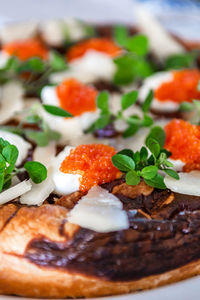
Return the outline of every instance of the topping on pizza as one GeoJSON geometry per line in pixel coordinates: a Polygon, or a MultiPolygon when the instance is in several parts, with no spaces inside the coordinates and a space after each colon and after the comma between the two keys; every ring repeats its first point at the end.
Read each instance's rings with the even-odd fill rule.
{"type": "Polygon", "coordinates": [[[3,45],[3,46],[2,50],[11,55],[17,56],[21,61],[24,61],[33,57],[38,57],[45,60],[48,58],[48,51],[46,47],[37,39],[33,38],[34,39],[30,39],[21,41],[17,41],[13,42],[3,45]]]}
{"type": "Polygon", "coordinates": [[[75,79],[67,79],[69,80],[64,80],[61,84],[56,87],[56,91],[60,104],[61,107],[71,113],[72,115],[77,116],[81,115],[85,112],[94,111],[96,110],[96,97],[98,92],[95,88],[85,85],[75,79]]]}
{"type": "Polygon", "coordinates": [[[80,182],[80,190],[84,192],[89,190],[92,186],[96,185],[100,185],[104,183],[112,181],[115,179],[120,177],[121,173],[118,169],[113,166],[111,159],[116,152],[114,148],[106,145],[100,144],[92,144],[90,145],[82,145],[78,146],[70,151],[70,153],[64,160],[61,164],[60,169],[61,172],[71,174],[77,174],[81,175],[80,182]]]}
{"type": "Polygon", "coordinates": [[[180,159],[182,161],[186,163],[183,170],[188,172],[195,169],[200,169],[200,126],[191,124],[183,120],[174,119],[169,123],[165,127],[166,137],[165,148],[172,153],[171,158],[176,160],[180,159]]]}
{"type": "Polygon", "coordinates": [[[116,45],[111,39],[107,38],[93,38],[79,43],[73,46],[69,49],[67,53],[67,57],[68,61],[71,61],[78,58],[82,57],[87,51],[92,50],[103,53],[107,54],[109,56],[114,57],[120,55],[122,52],[121,48],[116,45]]]}
{"type": "Polygon", "coordinates": [[[184,102],[182,101],[192,102],[193,99],[200,99],[200,93],[197,88],[199,80],[200,80],[200,73],[199,71],[194,69],[192,70],[188,70],[184,69],[186,70],[174,71],[172,72],[173,76],[173,79],[169,81],[165,82],[162,83],[155,91],[155,98],[159,100],[160,101],[168,101],[170,100],[174,102],[179,103],[184,102]]]}

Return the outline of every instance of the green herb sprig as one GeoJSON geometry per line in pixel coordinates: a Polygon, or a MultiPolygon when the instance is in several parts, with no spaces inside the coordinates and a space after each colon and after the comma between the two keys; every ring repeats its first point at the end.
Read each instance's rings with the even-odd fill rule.
{"type": "Polygon", "coordinates": [[[171,70],[177,69],[188,68],[192,68],[196,67],[196,64],[197,58],[199,54],[196,50],[195,52],[190,52],[175,54],[168,57],[166,59],[164,63],[164,69],[168,70],[173,69],[171,70]]]}
{"type": "Polygon", "coordinates": [[[141,79],[145,78],[151,75],[154,71],[154,66],[148,61],[147,56],[149,49],[149,44],[148,39],[145,35],[139,34],[133,36],[129,36],[128,30],[123,26],[116,26],[114,29],[114,39],[120,46],[126,50],[126,53],[114,59],[114,63],[116,64],[117,69],[114,76],[113,80],[115,84],[120,85],[129,84],[134,80],[141,79]]]}
{"type": "Polygon", "coordinates": [[[108,125],[118,120],[122,120],[127,123],[128,127],[123,133],[123,138],[127,138],[135,134],[140,128],[145,127],[149,127],[153,124],[153,120],[148,113],[153,99],[153,92],[154,91],[150,90],[142,106],[143,117],[141,119],[138,115],[134,115],[127,117],[124,116],[124,111],[130,107],[135,104],[138,98],[138,92],[134,91],[124,94],[121,98],[121,108],[115,116],[110,110],[109,105],[109,96],[108,92],[104,91],[99,93],[97,99],[97,106],[100,110],[100,115],[98,119],[90,126],[86,132],[93,132],[97,130],[105,128],[108,125]]]}
{"type": "Polygon", "coordinates": [[[20,122],[18,126],[1,126],[0,128],[25,137],[26,138],[36,143],[37,146],[44,147],[48,145],[50,141],[57,141],[61,138],[61,134],[58,132],[54,130],[52,130],[42,117],[40,115],[39,111],[42,107],[48,113],[58,117],[73,117],[70,113],[63,109],[56,106],[50,105],[41,105],[38,103],[29,108],[26,112],[25,110],[25,115],[20,122]],[[35,129],[30,129],[23,126],[28,124],[33,125],[37,128],[35,129]]]}
{"type": "Polygon", "coordinates": [[[48,83],[48,78],[51,73],[55,72],[62,71],[68,68],[67,63],[61,54],[56,51],[51,51],[49,57],[48,61],[45,61],[37,57],[31,58],[25,61],[20,61],[16,56],[11,56],[4,67],[0,69],[0,82],[1,84],[5,83],[10,80],[20,80],[23,84],[27,92],[35,92],[39,93],[42,87],[48,83]],[[29,74],[28,79],[23,78],[22,74],[28,72],[29,74]]]}
{"type": "MultiPolygon", "coordinates": [[[[179,107],[179,109],[181,112],[185,112],[190,113],[189,122],[196,125],[200,125],[200,100],[197,100],[195,99],[191,102],[182,102],[179,107]]],[[[197,85],[197,91],[200,92],[200,80],[197,85]]]]}
{"type": "Polygon", "coordinates": [[[171,177],[178,180],[179,176],[177,172],[172,169],[173,165],[167,158],[172,154],[163,148],[165,141],[165,132],[161,127],[157,126],[152,128],[149,134],[146,139],[145,143],[146,147],[144,146],[138,151],[134,153],[131,149],[125,149],[119,152],[112,157],[112,162],[115,167],[126,174],[125,180],[128,185],[136,185],[140,182],[141,178],[150,186],[160,189],[165,189],[164,177],[160,171],[164,172],[171,177]]]}
{"type": "Polygon", "coordinates": [[[19,152],[16,146],[11,144],[7,141],[1,138],[0,139],[0,192],[4,189],[8,189],[10,186],[12,182],[12,178],[18,174],[26,170],[34,183],[38,184],[45,180],[47,176],[47,170],[45,166],[39,162],[33,161],[26,162],[23,168],[19,168],[15,167],[19,152]]]}

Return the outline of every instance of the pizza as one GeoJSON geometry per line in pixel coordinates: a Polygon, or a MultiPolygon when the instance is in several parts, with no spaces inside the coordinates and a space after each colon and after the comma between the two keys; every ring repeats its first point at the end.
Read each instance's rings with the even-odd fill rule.
{"type": "Polygon", "coordinates": [[[76,20],[57,20],[34,23],[8,25],[0,30],[0,242],[0,294],[40,298],[61,298],[92,297],[114,295],[154,288],[200,274],[200,189],[200,76],[198,52],[192,44],[168,33],[148,14],[145,19],[140,16],[138,28],[119,25],[105,26],[92,25],[76,20]]]}

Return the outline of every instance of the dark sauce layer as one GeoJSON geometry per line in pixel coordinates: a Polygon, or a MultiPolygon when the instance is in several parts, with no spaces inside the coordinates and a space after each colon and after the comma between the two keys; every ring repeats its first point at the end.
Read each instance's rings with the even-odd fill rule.
{"type": "MultiPolygon", "coordinates": [[[[139,279],[151,275],[159,274],[183,266],[200,258],[200,197],[189,196],[177,194],[173,194],[168,190],[154,190],[150,195],[146,196],[142,194],[132,199],[116,193],[116,196],[123,202],[124,208],[128,213],[130,224],[130,229],[121,231],[108,233],[99,233],[89,230],[81,228],[76,232],[71,240],[61,243],[55,242],[42,238],[32,240],[27,247],[25,257],[32,262],[40,266],[64,269],[70,272],[77,272],[82,274],[96,276],[106,280],[117,281],[129,281],[139,279]]],[[[111,184],[104,185],[109,191],[120,182],[116,181],[111,184]]],[[[59,231],[65,236],[64,230],[59,231]]]]}

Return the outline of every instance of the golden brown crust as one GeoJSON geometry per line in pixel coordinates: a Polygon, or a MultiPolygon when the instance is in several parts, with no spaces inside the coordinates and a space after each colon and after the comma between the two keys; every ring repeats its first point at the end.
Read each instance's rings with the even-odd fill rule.
{"type": "MultiPolygon", "coordinates": [[[[41,236],[56,242],[60,242],[73,239],[74,235],[79,228],[77,225],[73,225],[69,223],[63,223],[66,217],[68,210],[62,206],[45,205],[38,207],[23,207],[19,209],[12,205],[6,205],[0,210],[10,221],[6,223],[4,218],[2,229],[0,233],[0,294],[14,294],[29,297],[59,298],[70,297],[91,297],[127,293],[138,290],[148,289],[187,278],[195,275],[200,274],[200,261],[193,262],[182,267],[159,275],[148,276],[138,280],[121,282],[102,279],[92,276],[83,275],[76,272],[70,272],[67,270],[39,266],[31,262],[25,258],[24,254],[28,245],[32,240],[41,236]]],[[[1,218],[3,221],[3,216],[1,213],[1,218]]]]}
{"type": "Polygon", "coordinates": [[[5,254],[0,253],[0,264],[1,268],[0,277],[0,294],[15,294],[28,297],[50,298],[79,297],[93,297],[98,296],[113,295],[154,288],[166,284],[172,283],[193,276],[200,274],[200,261],[194,262],[175,270],[158,275],[150,276],[142,279],[129,282],[114,282],[106,281],[96,278],[89,277],[77,274],[71,274],[68,272],[59,270],[49,269],[37,266],[20,257],[3,253],[5,254]]]}

